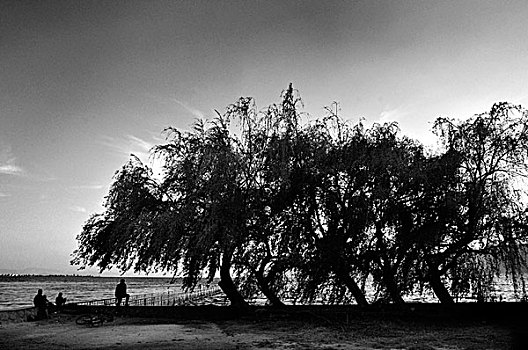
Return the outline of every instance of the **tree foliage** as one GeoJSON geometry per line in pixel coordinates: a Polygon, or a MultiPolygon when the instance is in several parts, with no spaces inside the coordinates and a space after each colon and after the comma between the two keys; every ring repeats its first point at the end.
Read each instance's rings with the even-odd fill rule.
{"type": "Polygon", "coordinates": [[[73,252],[72,263],[81,266],[96,266],[102,271],[113,268],[146,272],[163,271],[183,276],[184,287],[192,289],[204,277],[210,282],[220,276],[220,285],[233,305],[245,308],[247,299],[261,293],[275,306],[282,306],[284,298],[293,298],[302,302],[349,303],[368,304],[365,287],[369,282],[377,290],[376,298],[403,304],[407,294],[430,288],[441,302],[452,303],[458,296],[476,296],[480,301],[490,297],[491,288],[498,277],[505,275],[517,291],[526,295],[523,276],[526,268],[528,221],[524,188],[528,174],[528,113],[520,107],[504,103],[495,104],[490,111],[461,122],[445,118],[437,118],[434,128],[443,144],[442,150],[432,152],[416,141],[401,135],[397,123],[376,124],[367,129],[361,122],[352,126],[337,114],[337,104],[323,118],[303,122],[302,101],[291,85],[282,92],[280,102],[259,111],[253,98],[242,97],[209,121],[197,120],[189,131],[166,128],[166,142],[153,148],[152,153],[163,165],[163,176],[154,177],[149,166],[133,156],[115,175],[102,213],[90,216],[78,237],[79,248],[73,252]]]}

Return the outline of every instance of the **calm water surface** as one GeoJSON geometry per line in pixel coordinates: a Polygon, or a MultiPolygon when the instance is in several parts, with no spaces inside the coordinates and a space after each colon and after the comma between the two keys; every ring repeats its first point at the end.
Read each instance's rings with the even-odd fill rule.
{"type": "MultiPolygon", "coordinates": [[[[16,276],[12,277],[0,276],[0,310],[13,309],[33,306],[33,298],[36,294],[39,288],[43,289],[43,293],[47,296],[48,300],[54,303],[58,293],[62,292],[68,303],[110,298],[114,297],[115,287],[122,277],[96,277],[74,276],[16,276]]],[[[182,292],[179,282],[171,284],[171,278],[126,277],[127,291],[131,296],[151,293],[176,292],[182,292]]]]}
{"type": "MultiPolygon", "coordinates": [[[[97,277],[75,276],[18,276],[14,277],[0,276],[0,310],[7,310],[33,306],[32,300],[40,287],[50,302],[54,302],[57,295],[61,291],[68,302],[77,302],[109,298],[113,298],[115,287],[122,277],[97,277]]],[[[171,284],[171,278],[127,277],[126,279],[128,293],[132,296],[153,293],[157,294],[169,292],[174,293],[183,292],[179,280],[171,284]]],[[[514,293],[513,286],[505,280],[501,280],[494,286],[494,301],[519,301],[522,296],[514,293]]],[[[407,302],[439,302],[431,292],[403,297],[407,302]]],[[[366,296],[370,300],[374,300],[374,293],[367,290],[366,296]]],[[[256,303],[265,303],[265,299],[259,298],[256,303]]],[[[475,301],[469,298],[458,301],[475,301]]]]}

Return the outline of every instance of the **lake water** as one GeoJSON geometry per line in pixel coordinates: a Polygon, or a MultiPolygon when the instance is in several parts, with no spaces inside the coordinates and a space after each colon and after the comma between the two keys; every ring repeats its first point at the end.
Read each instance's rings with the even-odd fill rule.
{"type": "MultiPolygon", "coordinates": [[[[110,298],[114,297],[115,287],[122,277],[100,277],[78,276],[0,276],[0,310],[14,309],[33,306],[33,299],[36,294],[38,289],[42,289],[48,300],[54,302],[58,293],[62,292],[68,303],[110,298]]],[[[138,295],[155,293],[157,294],[166,292],[177,293],[182,292],[181,285],[178,280],[171,285],[171,278],[126,277],[127,291],[131,296],[138,295]]]]}
{"type": "MultiPolygon", "coordinates": [[[[61,276],[0,276],[0,311],[33,306],[32,300],[40,287],[50,302],[54,302],[58,293],[62,292],[68,303],[113,298],[115,287],[121,277],[61,276]]],[[[178,293],[182,292],[180,280],[172,281],[170,278],[128,277],[126,279],[128,293],[133,297],[144,294],[178,293]]],[[[494,287],[494,299],[498,301],[519,301],[522,295],[515,295],[512,285],[501,279],[494,287]]],[[[404,298],[407,302],[439,302],[432,293],[409,295],[404,298]]],[[[373,299],[373,292],[366,292],[369,301],[373,299]]],[[[259,298],[253,302],[264,303],[265,299],[259,298]]],[[[459,301],[475,301],[470,298],[459,301]]]]}

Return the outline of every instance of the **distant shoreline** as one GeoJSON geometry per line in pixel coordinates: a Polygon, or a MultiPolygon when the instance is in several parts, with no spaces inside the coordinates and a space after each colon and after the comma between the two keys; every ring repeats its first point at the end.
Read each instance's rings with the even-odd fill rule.
{"type": "Polygon", "coordinates": [[[0,279],[32,278],[90,278],[119,279],[123,278],[132,280],[137,279],[172,279],[179,280],[182,278],[178,277],[175,278],[171,277],[149,276],[107,276],[89,275],[67,274],[0,274],[0,279]]]}

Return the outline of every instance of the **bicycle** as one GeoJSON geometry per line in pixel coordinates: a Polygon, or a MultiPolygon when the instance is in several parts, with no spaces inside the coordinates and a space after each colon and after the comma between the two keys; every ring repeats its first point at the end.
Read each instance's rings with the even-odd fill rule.
{"type": "Polygon", "coordinates": [[[114,314],[101,313],[98,313],[94,314],[84,314],[79,316],[76,320],[76,324],[80,325],[84,325],[94,327],[98,327],[102,325],[103,323],[108,322],[113,322],[114,318],[114,314]]]}

